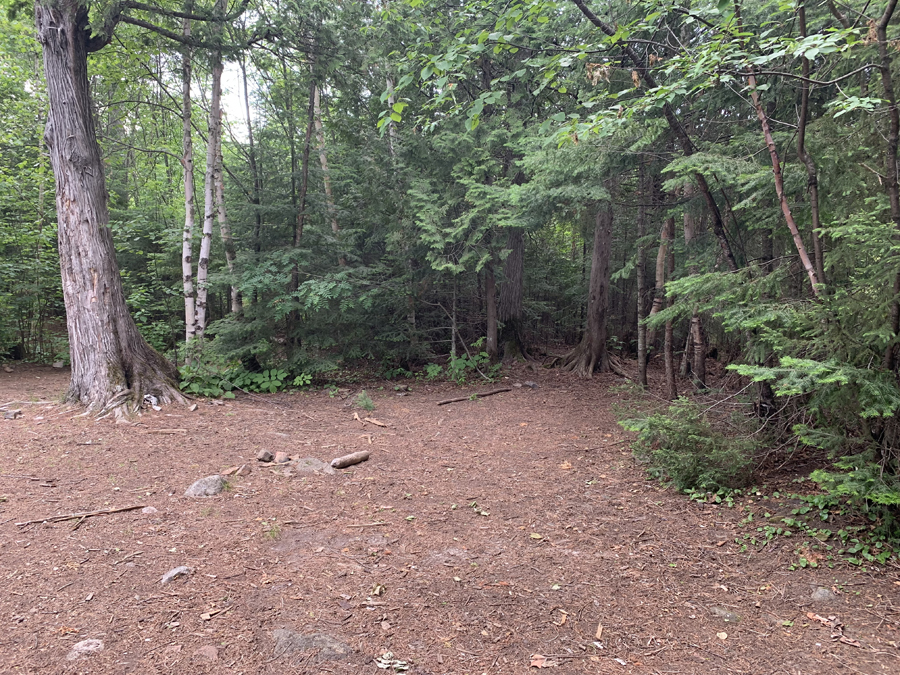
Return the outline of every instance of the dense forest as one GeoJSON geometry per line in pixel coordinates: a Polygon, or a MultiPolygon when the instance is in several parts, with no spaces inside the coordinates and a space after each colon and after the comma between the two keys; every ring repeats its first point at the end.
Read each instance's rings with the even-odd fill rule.
{"type": "MultiPolygon", "coordinates": [[[[0,350],[9,358],[72,363],[71,399],[104,411],[148,393],[175,400],[178,389],[209,395],[304,386],[364,362],[384,377],[491,378],[502,361],[524,360],[590,377],[636,360],[636,383],[646,385],[648,366],[665,375],[664,395],[675,407],[631,423],[653,455],[659,445],[706,435],[708,452],[734,468],[763,446],[818,448],[824,458],[812,476],[827,491],[864,509],[878,526],[893,530],[900,500],[900,213],[897,1],[731,2],[442,1],[326,2],[319,0],[186,0],[179,2],[38,0],[34,8],[5,0],[0,58],[0,350]],[[747,403],[739,420],[710,421],[711,412],[679,398],[714,386],[747,403]],[[712,358],[731,374],[725,385],[706,376],[712,358]]],[[[702,473],[685,477],[683,487],[709,488],[726,481],[702,473]]]]}

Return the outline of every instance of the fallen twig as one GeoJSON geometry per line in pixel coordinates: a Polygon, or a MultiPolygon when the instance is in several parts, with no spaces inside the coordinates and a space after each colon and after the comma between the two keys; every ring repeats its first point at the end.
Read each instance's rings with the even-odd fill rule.
{"type": "Polygon", "coordinates": [[[143,508],[143,504],[111,509],[103,509],[94,511],[68,514],[63,515],[53,516],[16,523],[17,526],[21,527],[32,524],[50,522],[57,522],[79,518],[83,520],[88,517],[113,514],[143,508]]]}
{"type": "Polygon", "coordinates": [[[470,400],[474,400],[500,393],[513,391],[511,388],[501,388],[481,393],[475,393],[469,396],[467,396],[449,399],[437,402],[437,405],[444,405],[452,403],[470,400]]]}
{"type": "Polygon", "coordinates": [[[381,521],[382,522],[378,522],[359,524],[351,524],[345,525],[345,527],[356,528],[361,528],[387,525],[389,523],[381,521]]]}

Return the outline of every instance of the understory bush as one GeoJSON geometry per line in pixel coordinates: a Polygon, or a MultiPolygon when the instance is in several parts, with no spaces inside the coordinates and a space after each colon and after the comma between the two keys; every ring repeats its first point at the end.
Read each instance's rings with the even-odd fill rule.
{"type": "Polygon", "coordinates": [[[734,488],[747,483],[758,443],[750,437],[728,436],[715,427],[696,403],[681,397],[664,411],[652,411],[637,417],[620,421],[622,427],[639,435],[632,446],[636,459],[648,465],[649,474],[672,484],[680,490],[716,490],[724,488],[734,488]]]}

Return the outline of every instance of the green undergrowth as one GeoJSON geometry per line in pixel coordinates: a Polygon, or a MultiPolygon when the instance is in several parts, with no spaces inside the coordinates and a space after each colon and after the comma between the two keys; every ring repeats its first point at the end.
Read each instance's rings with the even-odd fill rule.
{"type": "Polygon", "coordinates": [[[880,567],[898,559],[898,541],[874,518],[862,517],[855,508],[831,494],[800,494],[769,490],[764,486],[760,488],[721,490],[714,492],[689,492],[689,498],[694,501],[739,509],[745,515],[739,523],[741,533],[734,540],[741,552],[762,552],[771,545],[791,546],[794,560],[789,569],[817,568],[823,566],[831,568],[843,562],[858,566],[880,567]]]}

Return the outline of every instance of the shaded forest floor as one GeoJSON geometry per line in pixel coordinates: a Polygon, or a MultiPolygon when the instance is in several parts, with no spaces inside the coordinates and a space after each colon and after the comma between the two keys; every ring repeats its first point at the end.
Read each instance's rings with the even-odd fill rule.
{"type": "Polygon", "coordinates": [[[200,400],[196,411],[169,407],[126,425],[80,417],[57,403],[69,373],[19,364],[12,373],[0,372],[0,405],[23,409],[21,418],[0,421],[0,545],[3,563],[0,602],[0,673],[382,673],[374,659],[387,651],[419,675],[546,672],[572,673],[897,673],[900,667],[900,575],[895,568],[876,574],[847,565],[790,571],[797,558],[794,541],[776,539],[760,552],[739,552],[741,509],[699,504],[645,479],[611,413],[620,380],[611,376],[585,381],[554,371],[505,373],[511,392],[437,407],[442,399],[495,388],[418,383],[401,397],[390,382],[365,386],[378,408],[370,413],[349,406],[361,385],[338,397],[322,391],[241,398],[220,405],[200,400]],[[254,460],[261,448],[324,461],[357,450],[371,450],[370,461],[334,473],[275,470],[254,460]],[[182,497],[194,480],[246,462],[253,470],[215,498],[182,497]],[[18,526],[20,522],[62,514],[139,505],[155,507],[75,520],[18,526]],[[87,639],[103,640],[103,650],[70,660],[73,645],[87,639]],[[163,586],[160,577],[178,565],[192,572],[163,586]],[[841,633],[806,615],[837,616],[841,633]],[[820,587],[832,592],[827,600],[812,600],[820,587]],[[375,417],[386,428],[353,418],[375,417]],[[535,380],[537,389],[511,385],[535,380]]]}

